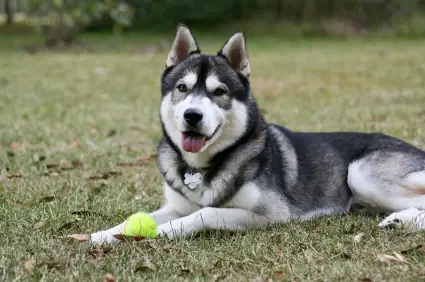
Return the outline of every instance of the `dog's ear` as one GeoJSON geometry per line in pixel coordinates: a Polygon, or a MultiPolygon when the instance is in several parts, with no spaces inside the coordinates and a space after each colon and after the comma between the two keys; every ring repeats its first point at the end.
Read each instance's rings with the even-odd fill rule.
{"type": "Polygon", "coordinates": [[[172,45],[172,48],[168,56],[166,63],[166,67],[170,67],[175,65],[179,63],[185,59],[189,55],[193,53],[200,53],[200,50],[195,39],[192,35],[188,27],[180,23],[177,28],[176,36],[172,45]]]}
{"type": "Polygon", "coordinates": [[[218,53],[219,56],[224,56],[228,61],[231,67],[235,70],[239,72],[246,77],[249,77],[250,73],[250,67],[246,42],[245,34],[241,32],[235,34],[226,42],[222,48],[218,53]]]}

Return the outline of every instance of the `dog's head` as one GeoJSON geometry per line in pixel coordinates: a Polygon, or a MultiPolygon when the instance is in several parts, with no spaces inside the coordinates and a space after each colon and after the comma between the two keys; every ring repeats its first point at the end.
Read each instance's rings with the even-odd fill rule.
{"type": "Polygon", "coordinates": [[[248,106],[251,96],[248,78],[250,73],[250,68],[244,33],[236,33],[227,41],[217,55],[210,55],[202,54],[195,39],[187,27],[179,24],[171,50],[166,61],[166,68],[162,77],[162,99],[160,113],[165,133],[182,153],[206,153],[211,155],[221,151],[238,141],[246,130],[248,115],[248,106]]]}

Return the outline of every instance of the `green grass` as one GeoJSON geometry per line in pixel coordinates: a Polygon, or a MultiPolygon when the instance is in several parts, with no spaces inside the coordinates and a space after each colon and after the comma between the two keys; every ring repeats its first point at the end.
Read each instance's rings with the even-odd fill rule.
{"type": "MultiPolygon", "coordinates": [[[[418,251],[404,255],[408,263],[382,263],[375,258],[378,253],[393,254],[425,243],[425,233],[406,234],[400,231],[381,231],[377,227],[380,218],[354,215],[313,220],[308,222],[283,224],[245,234],[221,232],[208,232],[187,240],[151,240],[111,247],[98,248],[66,238],[67,234],[92,232],[115,225],[137,210],[152,211],[161,205],[161,178],[154,160],[132,168],[121,168],[118,163],[136,162],[139,157],[154,154],[161,132],[158,117],[160,76],[166,56],[165,50],[152,55],[137,51],[144,40],[140,35],[136,38],[107,39],[87,37],[88,42],[98,47],[97,52],[57,51],[28,54],[15,47],[29,39],[10,36],[15,45],[7,45],[8,37],[3,37],[0,46],[0,187],[0,281],[32,280],[57,281],[100,281],[105,273],[111,273],[120,281],[153,280],[246,281],[289,280],[356,281],[369,278],[373,281],[418,281],[425,276],[425,254],[418,251]],[[98,170],[121,172],[105,180],[89,180],[98,170]],[[365,234],[359,243],[352,240],[360,231],[365,234]]],[[[252,74],[252,86],[260,106],[269,121],[281,123],[295,130],[326,131],[381,131],[403,139],[425,149],[425,41],[356,40],[352,41],[293,41],[275,38],[250,38],[248,34],[252,74]]],[[[228,33],[215,42],[211,37],[199,40],[202,48],[212,53],[220,47],[228,33]]]]}

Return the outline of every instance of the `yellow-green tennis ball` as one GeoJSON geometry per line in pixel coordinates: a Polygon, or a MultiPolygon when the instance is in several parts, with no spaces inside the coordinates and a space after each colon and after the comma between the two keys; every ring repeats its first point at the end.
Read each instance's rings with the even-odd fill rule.
{"type": "Polygon", "coordinates": [[[124,235],[133,237],[136,236],[155,238],[157,230],[157,225],[153,218],[147,213],[140,212],[130,216],[126,221],[124,228],[124,235]]]}

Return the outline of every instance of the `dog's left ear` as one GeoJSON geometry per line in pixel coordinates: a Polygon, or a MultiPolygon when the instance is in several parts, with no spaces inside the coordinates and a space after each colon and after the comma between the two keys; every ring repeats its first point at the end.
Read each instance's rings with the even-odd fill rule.
{"type": "Polygon", "coordinates": [[[180,24],[177,28],[176,35],[173,43],[172,48],[168,56],[166,63],[166,68],[176,65],[182,61],[191,54],[196,53],[200,53],[200,50],[196,41],[189,29],[186,25],[180,24]]]}
{"type": "Polygon", "coordinates": [[[250,73],[250,67],[246,42],[245,34],[241,32],[235,34],[226,42],[222,48],[218,53],[219,56],[224,56],[228,61],[231,67],[235,70],[239,72],[246,77],[249,77],[250,73]]]}

